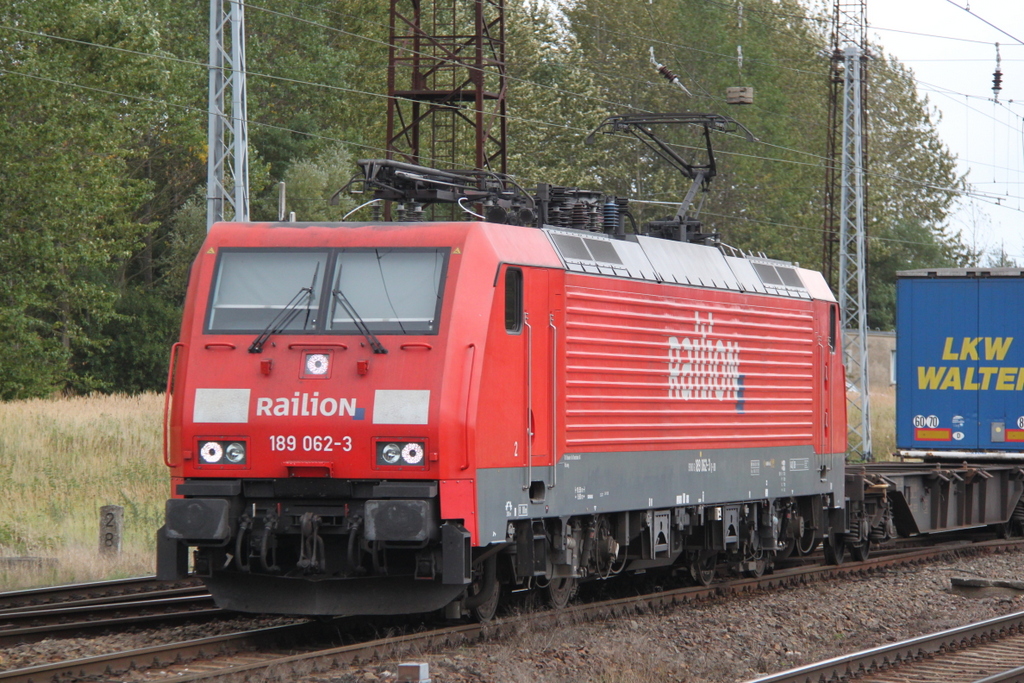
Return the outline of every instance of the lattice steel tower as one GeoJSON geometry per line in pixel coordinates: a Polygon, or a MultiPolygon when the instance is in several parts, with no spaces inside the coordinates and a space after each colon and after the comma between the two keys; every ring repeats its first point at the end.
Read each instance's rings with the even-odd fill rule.
{"type": "Polygon", "coordinates": [[[233,220],[249,221],[248,149],[244,20],[244,3],[240,0],[210,0],[208,158],[207,205],[207,230],[214,223],[224,219],[224,204],[228,203],[233,210],[233,220]],[[225,180],[226,170],[229,180],[225,180]]]}
{"type": "Polygon", "coordinates": [[[823,262],[826,277],[832,283],[835,246],[839,247],[839,266],[836,280],[844,337],[844,361],[848,381],[854,385],[848,393],[849,453],[872,460],[867,342],[866,239],[865,211],[867,151],[865,122],[867,33],[866,0],[835,0],[833,8],[832,49],[830,76],[831,89],[826,174],[823,262]]]}
{"type": "Polygon", "coordinates": [[[504,173],[506,169],[506,90],[504,0],[391,0],[389,64],[388,68],[387,157],[402,161],[439,168],[470,168],[504,173]]]}

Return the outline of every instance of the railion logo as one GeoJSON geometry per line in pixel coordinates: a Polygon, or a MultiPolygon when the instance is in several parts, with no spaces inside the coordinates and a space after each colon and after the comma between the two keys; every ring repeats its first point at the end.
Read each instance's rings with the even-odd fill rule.
{"type": "Polygon", "coordinates": [[[669,370],[669,398],[686,400],[699,399],[736,402],[736,410],[743,413],[743,376],[740,372],[739,346],[738,342],[713,338],[713,314],[709,312],[703,321],[699,312],[694,312],[694,335],[682,337],[670,336],[668,356],[669,370]]]}
{"type": "Polygon", "coordinates": [[[325,417],[347,415],[356,420],[362,420],[365,416],[365,409],[356,407],[356,398],[339,398],[327,397],[321,398],[319,392],[315,392],[311,395],[307,393],[300,393],[296,391],[293,397],[282,397],[278,398],[260,397],[256,399],[256,416],[327,416],[325,417]]]}

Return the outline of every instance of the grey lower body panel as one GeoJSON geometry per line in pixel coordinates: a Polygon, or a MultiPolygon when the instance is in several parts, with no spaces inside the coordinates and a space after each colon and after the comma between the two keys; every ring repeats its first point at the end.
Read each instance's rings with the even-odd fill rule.
{"type": "Polygon", "coordinates": [[[528,480],[526,467],[477,469],[478,537],[480,546],[505,540],[507,523],[528,518],[559,517],[685,506],[699,506],[820,494],[833,494],[836,507],[844,506],[845,453],[816,454],[810,446],[769,448],[621,452],[611,453],[572,453],[564,455],[555,467],[534,464],[528,480]],[[544,482],[543,489],[538,485],[527,491],[531,482],[544,482]]]}
{"type": "Polygon", "coordinates": [[[440,609],[460,595],[466,588],[462,585],[446,585],[436,581],[389,577],[332,579],[316,580],[241,573],[217,573],[203,579],[219,607],[242,612],[294,615],[377,615],[422,613],[440,609]]]}

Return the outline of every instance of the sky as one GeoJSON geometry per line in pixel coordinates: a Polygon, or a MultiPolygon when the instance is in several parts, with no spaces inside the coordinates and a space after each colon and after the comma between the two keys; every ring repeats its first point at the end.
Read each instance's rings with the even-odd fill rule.
{"type": "Polygon", "coordinates": [[[960,173],[967,173],[974,197],[962,199],[950,222],[950,228],[961,233],[966,244],[994,255],[1001,249],[1020,266],[1024,264],[1024,108],[1024,0],[866,0],[870,39],[913,70],[920,92],[942,117],[937,126],[941,138],[958,159],[960,173]],[[996,64],[996,41],[1001,55],[1002,87],[997,103],[993,100],[992,79],[996,64]]]}

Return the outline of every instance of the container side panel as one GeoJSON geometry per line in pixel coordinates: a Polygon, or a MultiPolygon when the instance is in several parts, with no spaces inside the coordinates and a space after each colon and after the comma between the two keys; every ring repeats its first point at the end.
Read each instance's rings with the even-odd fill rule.
{"type": "Polygon", "coordinates": [[[1020,311],[1024,310],[1024,280],[1017,278],[979,279],[978,305],[979,319],[977,350],[979,369],[978,389],[979,445],[982,449],[1024,451],[1024,343],[1024,336],[1021,332],[1020,311]]]}
{"type": "Polygon", "coordinates": [[[897,282],[897,447],[903,449],[975,449],[979,447],[978,391],[985,381],[979,371],[985,353],[984,342],[979,336],[979,280],[975,278],[905,278],[897,282]]]}

